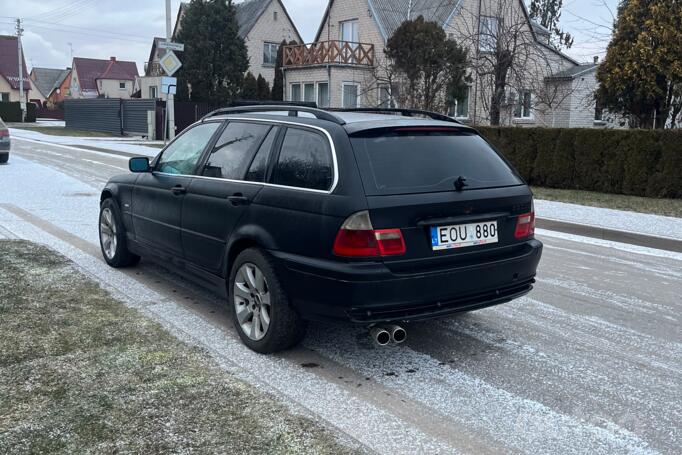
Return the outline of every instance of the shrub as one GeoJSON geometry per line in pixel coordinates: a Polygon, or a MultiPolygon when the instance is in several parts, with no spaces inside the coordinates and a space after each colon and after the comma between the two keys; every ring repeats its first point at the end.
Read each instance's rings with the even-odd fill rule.
{"type": "MultiPolygon", "coordinates": [[[[2,118],[4,122],[21,122],[21,107],[19,102],[0,102],[0,118],[2,118]]],[[[27,110],[25,120],[27,122],[36,122],[36,111],[37,107],[35,103],[28,102],[26,105],[27,110]]]]}
{"type": "Polygon", "coordinates": [[[513,164],[519,173],[529,184],[550,187],[663,198],[682,198],[682,132],[675,130],[654,131],[646,130],[568,129],[491,127],[482,127],[478,130],[513,164]]]}

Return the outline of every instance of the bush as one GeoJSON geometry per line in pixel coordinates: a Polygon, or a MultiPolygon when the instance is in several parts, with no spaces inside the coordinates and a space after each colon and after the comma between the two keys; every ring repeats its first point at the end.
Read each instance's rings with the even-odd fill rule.
{"type": "MultiPolygon", "coordinates": [[[[21,122],[21,107],[19,102],[0,102],[0,118],[2,118],[4,122],[21,122]]],[[[37,107],[35,103],[28,102],[26,110],[27,109],[25,121],[28,122],[36,122],[36,111],[37,107]]]]}
{"type": "Polygon", "coordinates": [[[682,132],[675,130],[654,131],[642,130],[570,129],[488,127],[482,127],[478,130],[513,164],[520,174],[529,184],[564,189],[572,189],[662,198],[682,198],[682,132]]]}

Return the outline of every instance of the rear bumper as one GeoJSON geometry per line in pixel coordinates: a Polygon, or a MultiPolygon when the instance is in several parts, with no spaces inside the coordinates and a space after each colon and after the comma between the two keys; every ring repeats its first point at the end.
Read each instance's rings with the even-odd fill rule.
{"type": "Polygon", "coordinates": [[[272,251],[286,290],[295,307],[304,318],[314,320],[343,320],[359,323],[417,320],[435,318],[462,311],[467,311],[507,302],[531,291],[542,250],[542,243],[536,240],[529,240],[502,257],[437,271],[408,274],[396,274],[380,262],[351,263],[313,259],[272,251]]]}

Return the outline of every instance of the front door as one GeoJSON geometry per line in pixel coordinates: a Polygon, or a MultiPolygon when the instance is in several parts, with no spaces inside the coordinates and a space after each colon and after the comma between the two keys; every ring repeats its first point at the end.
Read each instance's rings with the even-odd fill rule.
{"type": "Polygon", "coordinates": [[[256,182],[263,182],[270,153],[276,137],[278,128],[264,123],[230,122],[220,135],[201,170],[201,176],[193,180],[185,200],[182,213],[182,242],[187,260],[216,275],[221,275],[227,268],[224,262],[226,255],[226,247],[231,233],[263,186],[256,182]]]}
{"type": "Polygon", "coordinates": [[[151,173],[141,174],[133,190],[132,203],[133,223],[136,241],[155,249],[163,256],[170,255],[182,257],[181,224],[182,206],[187,190],[190,186],[202,154],[221,123],[212,122],[198,125],[184,132],[179,136],[162,152],[151,173]]]}

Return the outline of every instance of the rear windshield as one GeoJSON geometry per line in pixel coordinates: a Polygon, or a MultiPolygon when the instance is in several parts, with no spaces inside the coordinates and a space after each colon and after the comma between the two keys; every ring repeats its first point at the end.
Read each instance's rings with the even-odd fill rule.
{"type": "Polygon", "coordinates": [[[455,190],[455,183],[461,176],[465,183],[464,190],[510,186],[518,185],[523,183],[501,157],[478,134],[451,129],[442,131],[435,130],[419,131],[403,130],[385,130],[362,133],[351,138],[352,144],[359,164],[366,195],[386,195],[446,191],[455,190]]]}

